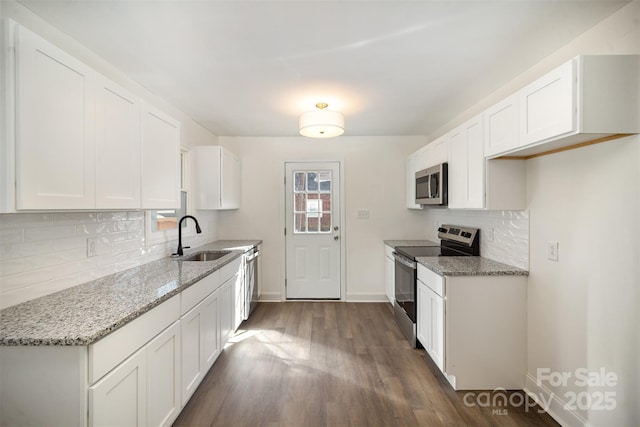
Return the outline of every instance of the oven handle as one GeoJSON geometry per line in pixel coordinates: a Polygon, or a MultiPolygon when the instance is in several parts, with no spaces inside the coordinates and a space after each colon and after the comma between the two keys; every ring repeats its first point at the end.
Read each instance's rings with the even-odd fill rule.
{"type": "Polygon", "coordinates": [[[397,253],[398,252],[393,252],[392,254],[397,262],[398,262],[407,267],[412,269],[416,269],[417,267],[416,263],[397,253]]]}

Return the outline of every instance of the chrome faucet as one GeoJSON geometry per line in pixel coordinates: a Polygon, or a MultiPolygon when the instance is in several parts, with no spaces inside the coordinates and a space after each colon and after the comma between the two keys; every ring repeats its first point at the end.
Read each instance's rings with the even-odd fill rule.
{"type": "MultiPolygon", "coordinates": [[[[194,220],[197,233],[201,233],[201,229],[196,218],[193,216],[189,215],[185,215],[179,220],[178,225],[178,243],[177,252],[171,255],[183,256],[182,237],[181,233],[182,229],[182,223],[185,219],[190,218],[194,220]]],[[[184,249],[186,249],[190,248],[189,246],[185,246],[184,249]]]]}

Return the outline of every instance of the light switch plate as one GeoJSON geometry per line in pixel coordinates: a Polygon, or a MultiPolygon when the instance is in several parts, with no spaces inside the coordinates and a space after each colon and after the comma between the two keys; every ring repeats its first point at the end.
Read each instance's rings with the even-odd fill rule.
{"type": "Polygon", "coordinates": [[[87,256],[88,258],[97,256],[97,237],[91,237],[87,238],[87,256]]]}
{"type": "Polygon", "coordinates": [[[357,218],[360,219],[369,219],[370,215],[370,214],[369,210],[363,209],[361,209],[357,211],[357,218]]]}
{"type": "Polygon", "coordinates": [[[559,243],[557,242],[549,241],[547,245],[547,258],[550,260],[554,261],[558,261],[559,259],[559,243]]]}

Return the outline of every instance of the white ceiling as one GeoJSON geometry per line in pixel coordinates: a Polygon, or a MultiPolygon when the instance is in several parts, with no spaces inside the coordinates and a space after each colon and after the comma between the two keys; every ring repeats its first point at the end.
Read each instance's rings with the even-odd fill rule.
{"type": "Polygon", "coordinates": [[[540,0],[464,1],[332,1],[104,0],[18,0],[22,4],[80,42],[144,86],[165,98],[218,136],[296,136],[298,116],[322,100],[346,115],[346,135],[405,135],[428,134],[477,101],[623,6],[629,1],[540,0]]]}

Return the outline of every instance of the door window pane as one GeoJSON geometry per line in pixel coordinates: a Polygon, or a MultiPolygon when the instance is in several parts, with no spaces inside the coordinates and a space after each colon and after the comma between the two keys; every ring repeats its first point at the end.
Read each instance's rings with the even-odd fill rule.
{"type": "Polygon", "coordinates": [[[294,173],[294,192],[305,191],[305,173],[301,172],[298,172],[294,173]]]}
{"type": "Polygon", "coordinates": [[[294,184],[293,188],[294,196],[293,212],[294,218],[294,233],[305,233],[309,234],[322,233],[332,233],[332,217],[331,213],[332,205],[332,195],[331,191],[332,171],[295,171],[293,174],[294,184]]]}
{"type": "Polygon", "coordinates": [[[331,171],[323,171],[319,172],[318,177],[319,187],[321,192],[330,192],[331,190],[331,171]]]}
{"type": "Polygon", "coordinates": [[[320,222],[320,232],[323,233],[327,233],[331,232],[331,214],[329,213],[323,213],[320,222]]]}
{"type": "Polygon", "coordinates": [[[318,191],[318,174],[315,172],[307,172],[307,191],[318,191]]]}
{"type": "Polygon", "coordinates": [[[303,214],[294,214],[294,232],[297,233],[304,233],[307,231],[306,220],[306,214],[302,213],[303,214]]]}
{"type": "Polygon", "coordinates": [[[307,216],[308,222],[308,232],[311,233],[317,233],[319,230],[319,219],[316,215],[316,217],[307,216]]]}
{"type": "Polygon", "coordinates": [[[298,193],[300,194],[294,194],[294,199],[295,203],[294,208],[294,212],[306,212],[306,201],[307,195],[303,193],[298,193]]]}

